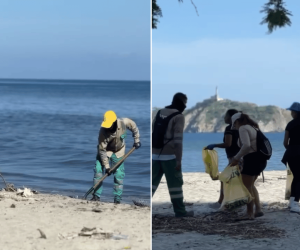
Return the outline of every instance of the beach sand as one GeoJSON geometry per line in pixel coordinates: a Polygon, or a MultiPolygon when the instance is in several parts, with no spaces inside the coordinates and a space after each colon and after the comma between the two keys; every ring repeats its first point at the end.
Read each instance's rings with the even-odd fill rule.
{"type": "MultiPolygon", "coordinates": [[[[166,182],[164,178],[154,196],[152,202],[153,223],[159,226],[153,226],[153,231],[152,242],[153,250],[172,249],[201,249],[228,250],[242,247],[248,250],[253,249],[281,249],[287,246],[289,250],[300,249],[300,214],[290,213],[287,207],[288,203],[285,199],[286,171],[264,171],[265,183],[260,176],[256,183],[265,215],[252,221],[242,221],[224,220],[224,214],[222,220],[216,221],[217,210],[210,208],[211,204],[217,202],[219,196],[220,182],[211,180],[210,176],[205,173],[183,173],[184,183],[183,187],[184,199],[186,203],[191,203],[185,208],[188,210],[194,210],[196,218],[186,218],[182,219],[175,218],[170,200],[166,182]],[[197,228],[195,230],[188,228],[197,228]]],[[[239,214],[245,213],[246,205],[238,210],[239,214]]]]}
{"type": "Polygon", "coordinates": [[[35,194],[29,197],[22,197],[14,192],[0,191],[0,250],[26,249],[30,250],[51,249],[93,250],[102,249],[150,249],[150,208],[126,204],[115,205],[112,203],[94,202],[71,198],[59,195],[39,194],[35,194]],[[91,236],[77,236],[84,227],[91,229],[99,228],[89,232],[99,232],[91,236]],[[116,240],[109,237],[112,235],[126,235],[129,239],[122,239],[116,240]],[[41,237],[41,234],[38,228],[46,235],[46,239],[41,237]]]}

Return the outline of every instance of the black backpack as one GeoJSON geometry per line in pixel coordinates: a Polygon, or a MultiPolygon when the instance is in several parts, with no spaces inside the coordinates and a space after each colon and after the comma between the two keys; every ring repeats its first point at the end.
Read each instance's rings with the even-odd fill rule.
{"type": "Polygon", "coordinates": [[[159,110],[156,116],[156,117],[152,134],[152,147],[155,148],[159,149],[163,149],[164,146],[174,138],[172,138],[168,139],[168,142],[164,143],[165,136],[168,126],[170,120],[174,117],[179,114],[181,114],[181,112],[176,112],[171,114],[171,115],[164,117],[163,118],[160,114],[160,112],[159,110]]]}
{"type": "Polygon", "coordinates": [[[262,160],[268,160],[271,158],[272,154],[272,148],[271,144],[269,140],[260,130],[256,129],[257,133],[257,151],[259,154],[262,160]]]}

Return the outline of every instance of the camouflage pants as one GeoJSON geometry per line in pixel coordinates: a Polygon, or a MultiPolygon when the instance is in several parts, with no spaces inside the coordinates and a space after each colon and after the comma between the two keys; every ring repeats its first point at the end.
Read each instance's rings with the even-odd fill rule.
{"type": "MultiPolygon", "coordinates": [[[[114,178],[114,186],[113,190],[114,198],[115,203],[116,201],[118,202],[122,200],[123,186],[123,179],[124,181],[125,173],[124,162],[113,172],[114,178]]],[[[98,180],[102,178],[105,174],[105,167],[101,165],[100,161],[96,159],[96,163],[94,169],[94,186],[98,181],[98,180]]],[[[110,164],[114,165],[123,158],[117,158],[115,154],[111,154],[113,155],[109,158],[110,164]]],[[[100,197],[102,193],[103,189],[102,182],[97,190],[95,190],[94,195],[100,197]]]]}

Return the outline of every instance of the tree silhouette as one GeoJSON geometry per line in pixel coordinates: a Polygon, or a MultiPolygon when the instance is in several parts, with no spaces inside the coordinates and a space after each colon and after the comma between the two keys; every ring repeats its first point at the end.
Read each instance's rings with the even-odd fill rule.
{"type": "Polygon", "coordinates": [[[263,9],[259,12],[267,14],[266,15],[261,22],[262,25],[267,23],[268,27],[268,33],[270,34],[277,28],[281,28],[287,25],[291,27],[291,22],[289,16],[292,16],[291,12],[284,8],[285,4],[286,3],[281,0],[269,0],[269,2],[265,4],[263,8],[263,9]]]}
{"type": "MultiPolygon", "coordinates": [[[[289,17],[289,16],[293,16],[291,12],[285,8],[286,3],[282,0],[269,0],[269,2],[264,5],[262,11],[261,9],[260,13],[265,13],[266,15],[263,19],[260,24],[262,25],[267,24],[268,30],[268,34],[270,34],[277,28],[281,28],[287,26],[291,26],[292,23],[289,17]]],[[[157,28],[157,23],[159,22],[159,18],[162,17],[162,12],[159,6],[158,5],[156,0],[152,0],[152,28],[155,29],[157,28]]],[[[197,15],[199,15],[198,12],[197,8],[193,1],[194,0],[191,0],[191,2],[195,8],[197,15]]],[[[178,0],[178,2],[183,2],[183,0],[178,0]]]]}
{"type": "Polygon", "coordinates": [[[152,28],[155,29],[157,28],[157,23],[159,22],[158,19],[160,17],[162,17],[162,13],[160,7],[157,5],[156,0],[152,0],[152,28]]]}

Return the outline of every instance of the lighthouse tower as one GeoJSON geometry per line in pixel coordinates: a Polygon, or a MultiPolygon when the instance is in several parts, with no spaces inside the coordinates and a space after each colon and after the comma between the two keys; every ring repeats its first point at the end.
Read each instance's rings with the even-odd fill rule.
{"type": "Polygon", "coordinates": [[[215,100],[218,101],[224,100],[223,99],[219,97],[218,92],[218,86],[216,86],[215,100]]]}

